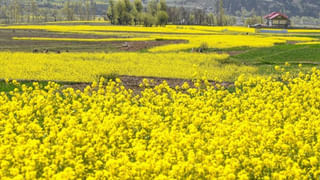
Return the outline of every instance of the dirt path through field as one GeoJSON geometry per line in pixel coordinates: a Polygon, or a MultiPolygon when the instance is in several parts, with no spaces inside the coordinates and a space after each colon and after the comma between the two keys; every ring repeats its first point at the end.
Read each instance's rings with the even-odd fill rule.
{"type": "MultiPolygon", "coordinates": [[[[187,79],[171,78],[152,77],[142,76],[128,76],[125,75],[117,77],[121,79],[122,83],[127,89],[131,89],[136,92],[140,92],[144,89],[139,86],[145,78],[146,79],[154,81],[152,82],[154,83],[150,83],[150,87],[153,87],[158,85],[166,81],[168,85],[172,88],[174,88],[177,86],[181,86],[185,83],[188,83],[190,87],[194,87],[192,80],[187,79]]],[[[82,90],[87,86],[91,84],[89,83],[75,83],[77,84],[64,85],[64,88],[72,88],[82,90]]],[[[221,82],[223,83],[219,83],[219,85],[220,85],[227,88],[235,86],[233,82],[221,82]]],[[[216,86],[217,83],[214,81],[209,81],[209,83],[215,86],[216,86]]]]}

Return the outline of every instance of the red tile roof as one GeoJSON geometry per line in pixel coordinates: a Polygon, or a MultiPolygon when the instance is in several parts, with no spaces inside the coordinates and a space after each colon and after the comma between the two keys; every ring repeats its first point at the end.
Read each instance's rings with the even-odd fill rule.
{"type": "Polygon", "coordinates": [[[287,19],[288,19],[288,16],[285,15],[279,12],[273,12],[263,17],[266,19],[273,19],[279,16],[281,16],[287,19]]]}

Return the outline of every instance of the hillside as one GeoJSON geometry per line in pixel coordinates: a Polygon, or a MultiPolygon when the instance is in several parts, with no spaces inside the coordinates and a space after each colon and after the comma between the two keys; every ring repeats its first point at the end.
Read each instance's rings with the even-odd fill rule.
{"type": "MultiPolygon", "coordinates": [[[[285,13],[290,16],[305,16],[320,17],[320,0],[224,0],[224,7],[228,14],[239,15],[241,12],[241,10],[251,11],[254,10],[256,14],[260,15],[264,15],[270,12],[275,11],[281,11],[285,13]]],[[[172,6],[181,6],[181,5],[189,7],[205,8],[209,11],[214,11],[215,3],[216,0],[166,0],[172,6]]]]}
{"type": "MultiPolygon", "coordinates": [[[[276,11],[280,11],[290,16],[309,16],[317,18],[320,18],[320,0],[224,0],[224,7],[227,14],[235,15],[239,16],[243,15],[248,16],[252,15],[254,13],[258,15],[265,15],[271,12],[276,11]]],[[[167,0],[168,6],[181,6],[189,8],[193,8],[204,9],[208,12],[215,12],[215,5],[217,0],[167,0]]],[[[97,9],[97,15],[103,15],[107,6],[109,0],[70,0],[70,2],[82,2],[84,5],[84,2],[95,2],[97,9]]],[[[44,8],[48,7],[53,8],[61,8],[66,0],[35,0],[38,2],[38,6],[44,8]]],[[[25,4],[31,1],[27,0],[21,0],[20,3],[25,4]]],[[[0,5],[2,4],[10,1],[0,1],[0,5]]],[[[146,3],[150,0],[141,0],[146,3]]]]}

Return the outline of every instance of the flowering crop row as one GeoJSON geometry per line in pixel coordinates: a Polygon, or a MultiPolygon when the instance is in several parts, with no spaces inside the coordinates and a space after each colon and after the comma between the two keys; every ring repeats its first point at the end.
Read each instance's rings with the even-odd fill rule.
{"type": "Polygon", "coordinates": [[[320,71],[314,69],[312,74],[301,74],[296,78],[291,78],[289,73],[284,74],[281,82],[271,78],[256,77],[247,79],[241,75],[235,85],[237,89],[233,93],[223,89],[218,90],[208,84],[205,88],[197,81],[194,88],[189,88],[186,84],[173,90],[165,83],[153,88],[147,88],[137,96],[117,82],[110,82],[106,87],[101,83],[94,83],[83,91],[68,89],[61,90],[58,84],[50,83],[42,90],[36,82],[32,87],[21,86],[9,93],[0,93],[0,179],[123,179],[129,179],[133,177],[140,179],[301,179],[315,179],[320,177],[320,97],[320,71]]]}
{"type": "Polygon", "coordinates": [[[194,72],[207,72],[209,79],[218,79],[226,81],[234,80],[235,77],[242,73],[252,73],[256,72],[256,68],[247,66],[240,66],[231,64],[223,65],[218,61],[228,58],[228,54],[209,54],[187,53],[111,53],[83,53],[39,54],[18,52],[14,53],[6,52],[0,52],[0,78],[32,80],[49,80],[64,81],[87,82],[91,82],[101,75],[115,74],[122,75],[149,76],[184,78],[194,78],[194,72]]]}
{"type": "MultiPolygon", "coordinates": [[[[85,39],[81,38],[58,38],[36,37],[13,37],[13,40],[29,40],[52,41],[84,41],[99,42],[103,41],[107,42],[112,41],[154,41],[158,39],[171,40],[186,40],[188,43],[180,44],[172,44],[151,48],[149,52],[165,52],[176,51],[174,52],[196,48],[200,48],[201,44],[206,43],[209,48],[215,48],[222,49],[238,47],[270,47],[278,43],[285,43],[288,41],[294,41],[310,43],[312,41],[317,39],[306,37],[298,37],[272,36],[250,35],[223,35],[219,34],[215,35],[179,35],[171,35],[145,34],[145,36],[135,37],[138,35],[134,34],[130,36],[124,37],[120,33],[120,37],[116,38],[85,39]]],[[[81,33],[93,33],[91,32],[86,32],[82,31],[81,33]]]]}
{"type": "Polygon", "coordinates": [[[190,29],[180,28],[176,26],[157,27],[153,27],[131,26],[104,26],[82,25],[65,26],[61,25],[16,25],[14,26],[1,26],[0,29],[25,29],[44,30],[58,32],[80,31],[103,31],[124,32],[142,32],[161,33],[165,32],[168,33],[178,33],[203,34],[209,34],[206,31],[189,28],[190,29]]]}
{"type": "Polygon", "coordinates": [[[302,37],[295,37],[287,36],[289,37],[281,36],[273,36],[251,35],[207,35],[197,36],[187,35],[181,39],[184,39],[190,41],[185,44],[171,44],[162,46],[155,47],[149,50],[152,52],[159,52],[178,51],[195,48],[200,48],[201,44],[206,43],[209,48],[215,48],[222,49],[238,47],[270,47],[278,43],[285,43],[288,41],[310,41],[315,40],[314,38],[302,37]]]}
{"type": "Polygon", "coordinates": [[[306,42],[296,43],[299,45],[316,45],[320,44],[320,41],[312,41],[310,42],[306,42]]]}
{"type": "Polygon", "coordinates": [[[179,26],[169,25],[165,27],[152,27],[130,26],[98,26],[82,25],[74,26],[52,25],[45,25],[41,26],[37,25],[18,25],[16,26],[0,26],[0,29],[26,29],[43,30],[64,33],[88,34],[109,36],[111,38],[98,38],[94,39],[74,38],[58,38],[36,37],[14,37],[13,40],[31,40],[54,41],[90,41],[94,42],[105,41],[152,41],[160,39],[173,40],[185,40],[189,43],[181,44],[173,44],[152,48],[150,52],[157,52],[180,51],[199,47],[203,43],[207,43],[209,48],[216,48],[221,49],[239,47],[269,47],[274,45],[277,43],[286,43],[287,41],[302,42],[308,42],[318,40],[317,38],[288,36],[273,36],[265,34],[263,35],[254,33],[254,29],[242,27],[230,27],[194,26],[179,26]]]}
{"type": "Polygon", "coordinates": [[[92,20],[90,21],[62,21],[48,22],[45,23],[49,24],[67,24],[82,23],[95,23],[93,24],[102,23],[106,23],[104,24],[110,23],[110,21],[100,20],[92,20]]]}
{"type": "Polygon", "coordinates": [[[30,40],[47,41],[73,41],[90,42],[107,42],[124,41],[147,41],[156,40],[153,38],[144,37],[138,38],[134,37],[130,38],[120,38],[122,37],[116,38],[101,38],[97,39],[87,38],[88,39],[80,38],[56,38],[38,37],[14,37],[11,39],[16,40],[30,40]]]}
{"type": "MultiPolygon", "coordinates": [[[[57,25],[15,25],[13,26],[1,26],[0,29],[39,29],[43,30],[60,32],[79,31],[103,31],[126,32],[153,32],[164,33],[162,32],[171,33],[175,33],[202,34],[208,34],[212,33],[212,34],[224,32],[237,33],[255,33],[255,28],[240,27],[234,26],[194,26],[172,25],[168,25],[165,27],[154,27],[132,26],[111,26],[89,25],[75,25],[71,26],[57,25]]],[[[319,33],[320,30],[304,29],[291,29],[287,31],[290,33],[319,33]]],[[[106,23],[106,21],[75,21],[71,22],[55,22],[58,23],[88,23],[92,22],[99,23],[106,23]]]]}

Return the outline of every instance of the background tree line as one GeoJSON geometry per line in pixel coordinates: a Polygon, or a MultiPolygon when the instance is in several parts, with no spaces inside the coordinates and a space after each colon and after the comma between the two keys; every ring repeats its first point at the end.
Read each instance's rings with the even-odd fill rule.
{"type": "Polygon", "coordinates": [[[169,7],[165,0],[149,0],[148,3],[143,3],[146,1],[136,0],[109,0],[107,4],[100,0],[0,0],[0,24],[34,23],[48,22],[53,21],[95,20],[97,16],[110,20],[112,24],[125,25],[142,25],[147,26],[158,25],[162,26],[168,23],[175,24],[214,25],[231,25],[235,24],[235,18],[224,14],[223,1],[221,0],[214,4],[215,8],[212,13],[200,8],[169,7]]]}
{"type": "Polygon", "coordinates": [[[162,26],[167,24],[168,22],[167,5],[165,0],[161,0],[158,2],[155,0],[150,0],[145,8],[141,0],[135,0],[132,2],[129,0],[109,0],[109,6],[107,11],[107,15],[112,24],[125,25],[142,25],[147,26],[158,25],[162,26]]]}
{"type": "Polygon", "coordinates": [[[225,11],[223,7],[224,6],[224,2],[223,0],[219,0],[217,1],[213,1],[211,6],[215,8],[210,9],[209,11],[204,8],[186,8],[183,6],[173,7],[169,7],[168,10],[169,22],[175,24],[196,25],[208,25],[219,26],[232,25],[236,24],[236,20],[235,16],[230,16],[225,14],[225,11]]]}
{"type": "MultiPolygon", "coordinates": [[[[275,4],[273,0],[266,4],[259,2],[255,5],[247,6],[251,0],[240,1],[228,0],[173,0],[162,1],[156,0],[120,0],[0,0],[0,24],[34,23],[38,23],[54,21],[62,21],[81,20],[110,19],[113,24],[126,24],[152,26],[153,25],[163,25],[168,23],[172,24],[217,25],[250,25],[263,23],[263,16],[273,11],[279,11],[292,16],[291,19],[292,24],[299,26],[315,26],[320,25],[319,21],[320,13],[317,8],[316,11],[309,7],[300,6],[302,3],[293,3],[292,7],[287,4],[280,4],[279,7],[273,7],[275,4]],[[314,17],[294,15],[296,5],[301,10],[312,13],[314,17]],[[269,7],[266,9],[261,7],[269,7]]],[[[312,4],[314,8],[320,1],[313,0],[307,3],[312,4]]]]}
{"type": "Polygon", "coordinates": [[[25,23],[36,23],[54,21],[60,21],[64,20],[68,21],[77,20],[91,20],[95,19],[97,12],[97,3],[93,0],[80,0],[74,1],[68,0],[61,2],[55,2],[46,0],[42,0],[41,2],[34,0],[0,0],[0,23],[4,24],[25,23]]]}
{"type": "Polygon", "coordinates": [[[175,24],[198,25],[234,25],[236,21],[235,17],[229,16],[224,14],[223,1],[224,0],[220,0],[214,3],[215,7],[215,13],[209,13],[203,9],[195,8],[184,8],[183,6],[177,7],[168,7],[165,0],[161,0],[158,2],[155,0],[149,0],[145,8],[141,0],[134,0],[131,4],[130,0],[110,0],[107,15],[110,20],[112,24],[127,25],[142,25],[146,26],[159,25],[164,25],[168,23],[175,24]]]}

